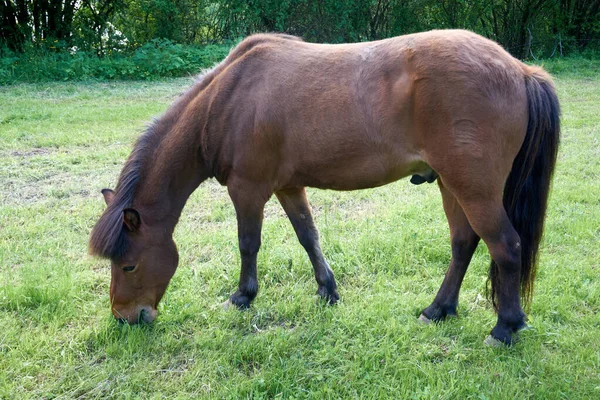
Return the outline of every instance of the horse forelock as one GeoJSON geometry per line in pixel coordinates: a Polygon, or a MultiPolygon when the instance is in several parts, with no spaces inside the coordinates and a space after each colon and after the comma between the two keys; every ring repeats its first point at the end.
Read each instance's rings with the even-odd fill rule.
{"type": "Polygon", "coordinates": [[[128,240],[123,228],[122,215],[123,210],[111,205],[105,211],[93,229],[91,235],[89,245],[89,250],[90,254],[104,258],[116,259],[122,256],[127,251],[128,245],[128,240]]]}

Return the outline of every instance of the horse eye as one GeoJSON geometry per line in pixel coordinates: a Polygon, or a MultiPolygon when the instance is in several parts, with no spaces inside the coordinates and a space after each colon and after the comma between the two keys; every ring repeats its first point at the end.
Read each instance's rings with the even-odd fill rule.
{"type": "Polygon", "coordinates": [[[134,266],[127,266],[122,268],[123,271],[127,272],[131,272],[136,268],[135,264],[134,266]]]}

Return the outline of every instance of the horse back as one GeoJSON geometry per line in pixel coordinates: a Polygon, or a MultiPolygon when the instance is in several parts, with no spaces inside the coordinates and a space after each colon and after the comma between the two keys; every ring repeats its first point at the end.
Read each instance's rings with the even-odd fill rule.
{"type": "Polygon", "coordinates": [[[496,144],[501,152],[511,153],[520,146],[520,136],[507,133],[503,139],[494,133],[505,124],[505,114],[516,115],[504,131],[519,130],[527,116],[514,112],[525,100],[522,65],[493,42],[466,31],[433,31],[374,42],[339,45],[313,44],[278,36],[262,35],[245,40],[234,50],[202,97],[202,102],[211,109],[206,111],[205,134],[217,178],[225,184],[230,176],[257,181],[268,181],[273,190],[290,186],[309,186],[338,189],[354,189],[377,186],[431,168],[443,168],[449,157],[459,157],[467,152],[485,158],[486,142],[496,144]]]}

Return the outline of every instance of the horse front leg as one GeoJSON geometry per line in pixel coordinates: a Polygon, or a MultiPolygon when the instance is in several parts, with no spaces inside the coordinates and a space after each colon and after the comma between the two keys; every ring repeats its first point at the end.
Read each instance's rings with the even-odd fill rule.
{"type": "Polygon", "coordinates": [[[264,206],[271,194],[266,191],[262,191],[253,184],[242,182],[232,182],[228,187],[228,191],[235,207],[238,225],[238,233],[239,247],[241,258],[241,269],[238,290],[230,296],[229,302],[240,308],[248,308],[258,292],[257,268],[257,257],[261,244],[261,234],[264,206]]]}
{"type": "Polygon", "coordinates": [[[335,304],[339,299],[337,288],[333,273],[325,259],[322,253],[319,242],[318,232],[311,215],[311,208],[306,196],[305,187],[294,188],[276,192],[277,197],[285,211],[295,231],[299,241],[306,251],[313,266],[315,278],[318,284],[318,289],[317,293],[330,304],[335,304]]]}

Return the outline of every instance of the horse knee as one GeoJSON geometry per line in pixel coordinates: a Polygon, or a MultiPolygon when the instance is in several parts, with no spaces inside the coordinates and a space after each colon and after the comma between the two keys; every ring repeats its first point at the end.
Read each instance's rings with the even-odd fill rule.
{"type": "Polygon", "coordinates": [[[247,236],[239,238],[239,247],[241,255],[246,256],[252,256],[258,253],[261,245],[261,241],[260,237],[247,236]]]}
{"type": "Polygon", "coordinates": [[[318,241],[318,232],[314,229],[307,228],[298,233],[298,239],[301,245],[307,250],[313,249],[318,241]]]}

